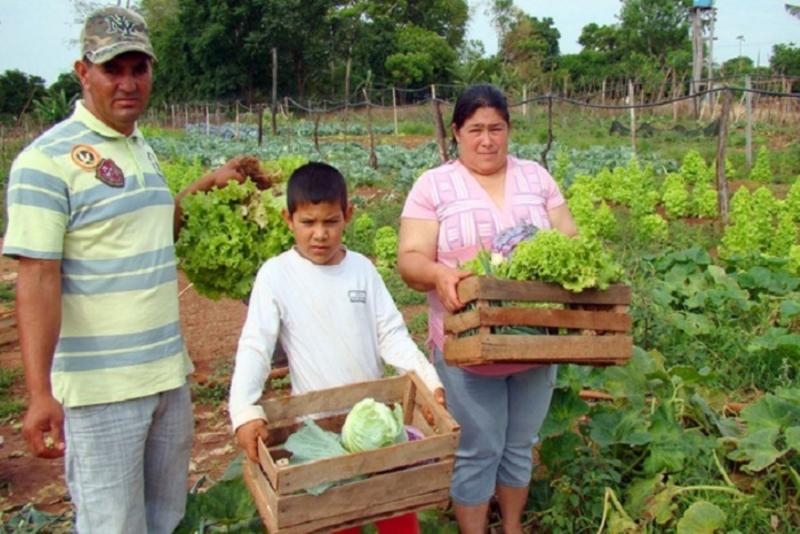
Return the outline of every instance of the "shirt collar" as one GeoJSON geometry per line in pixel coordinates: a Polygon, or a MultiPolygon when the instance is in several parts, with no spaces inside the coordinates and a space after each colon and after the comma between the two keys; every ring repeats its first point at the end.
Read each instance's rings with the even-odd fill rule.
{"type": "Polygon", "coordinates": [[[126,136],[112,128],[103,122],[90,111],[86,107],[83,100],[78,100],[75,105],[72,119],[80,121],[93,131],[104,137],[111,138],[124,138],[129,137],[132,139],[142,139],[142,134],[138,128],[138,124],[134,126],[134,129],[130,136],[126,136]]]}

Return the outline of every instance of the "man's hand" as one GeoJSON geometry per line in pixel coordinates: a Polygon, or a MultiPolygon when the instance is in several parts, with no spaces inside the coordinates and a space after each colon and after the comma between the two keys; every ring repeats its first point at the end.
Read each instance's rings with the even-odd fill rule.
{"type": "Polygon", "coordinates": [[[64,455],[65,445],[63,434],[63,422],[64,418],[62,406],[51,396],[32,398],[23,420],[22,432],[31,453],[38,457],[51,459],[60,457],[64,455]]]}
{"type": "MultiPolygon", "coordinates": [[[[446,409],[446,394],[444,388],[438,388],[433,391],[434,400],[441,406],[446,409]]],[[[422,409],[423,415],[425,419],[429,425],[433,426],[435,422],[433,411],[427,406],[423,406],[422,409]]]]}
{"type": "Polygon", "coordinates": [[[258,439],[259,437],[266,442],[268,435],[268,429],[266,423],[262,418],[247,422],[236,429],[236,439],[240,448],[244,450],[248,458],[254,462],[258,462],[258,439]]]}

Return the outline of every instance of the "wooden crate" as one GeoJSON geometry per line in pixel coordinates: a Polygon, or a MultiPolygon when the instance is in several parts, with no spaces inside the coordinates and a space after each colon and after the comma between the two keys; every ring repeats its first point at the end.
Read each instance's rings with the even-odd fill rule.
{"type": "Polygon", "coordinates": [[[359,525],[421,509],[447,507],[455,453],[460,435],[459,426],[446,410],[436,403],[432,394],[414,372],[402,376],[361,383],[294,396],[271,399],[262,403],[269,422],[268,443],[259,442],[259,463],[245,461],[244,478],[266,527],[273,534],[286,534],[329,531],[359,525]],[[399,402],[403,404],[405,423],[419,428],[425,436],[421,439],[377,449],[295,465],[287,465],[279,460],[291,456],[283,447],[287,437],[303,425],[297,418],[316,414],[341,412],[337,415],[314,417],[317,424],[324,429],[340,432],[347,413],[340,413],[367,397],[386,403],[399,402]],[[319,496],[308,494],[305,489],[324,482],[347,480],[358,476],[366,478],[331,487],[319,496]],[[428,424],[422,412],[423,407],[429,408],[435,417],[433,426],[428,424]]]}
{"type": "Polygon", "coordinates": [[[630,286],[615,285],[606,290],[588,290],[578,293],[565,290],[558,285],[532,281],[503,280],[487,276],[478,276],[463,279],[458,286],[458,298],[465,304],[476,302],[472,308],[444,317],[445,338],[444,359],[450,365],[465,366],[490,363],[569,363],[595,365],[622,364],[632,356],[631,316],[627,313],[631,298],[630,286]],[[492,333],[492,326],[526,326],[568,330],[565,335],[506,335],[492,333]],[[524,307],[514,304],[520,302],[562,303],[565,309],[548,309],[524,307]],[[499,306],[497,301],[504,301],[505,305],[499,306]]]}

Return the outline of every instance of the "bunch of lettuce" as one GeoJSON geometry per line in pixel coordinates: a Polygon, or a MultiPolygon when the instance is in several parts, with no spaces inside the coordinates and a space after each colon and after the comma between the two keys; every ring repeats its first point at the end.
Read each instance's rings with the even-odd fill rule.
{"type": "Polygon", "coordinates": [[[521,242],[515,249],[509,261],[507,273],[508,278],[519,280],[537,280],[559,284],[565,289],[576,292],[589,288],[606,289],[612,283],[621,280],[623,270],[602,247],[599,240],[584,236],[571,238],[556,230],[541,230],[532,238],[521,242]]]}
{"type": "Polygon", "coordinates": [[[242,184],[232,181],[224,188],[188,195],[182,200],[183,220],[182,230],[176,243],[176,252],[182,269],[199,293],[213,299],[225,296],[236,299],[243,299],[249,296],[257,271],[266,260],[288,249],[292,244],[293,238],[281,216],[281,210],[285,203],[283,197],[276,197],[271,189],[260,191],[249,178],[242,184]]]}
{"type": "Polygon", "coordinates": [[[354,405],[348,415],[342,428],[342,443],[350,453],[375,449],[390,445],[407,441],[407,437],[403,422],[403,413],[402,406],[395,404],[394,410],[389,409],[385,404],[378,402],[371,398],[365,398],[354,405]]]}

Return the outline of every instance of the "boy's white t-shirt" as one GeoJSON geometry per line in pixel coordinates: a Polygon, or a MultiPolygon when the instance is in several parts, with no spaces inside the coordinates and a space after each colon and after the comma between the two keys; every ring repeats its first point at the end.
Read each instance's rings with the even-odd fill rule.
{"type": "Polygon", "coordinates": [[[276,342],[280,342],[288,356],[293,393],[297,394],[383,377],[382,360],[402,372],[414,370],[431,390],[442,387],[435,370],[410,337],[402,317],[377,270],[366,256],[347,250],[341,263],[334,265],[317,265],[302,257],[294,248],[267,261],[259,270],[252,290],[246,321],[239,340],[230,392],[229,409],[234,429],[251,420],[265,417],[263,409],[257,405],[270,370],[272,353],[276,342]]]}

